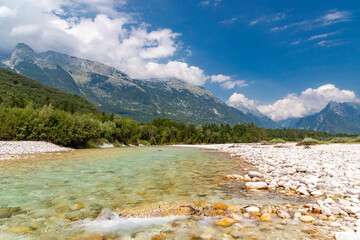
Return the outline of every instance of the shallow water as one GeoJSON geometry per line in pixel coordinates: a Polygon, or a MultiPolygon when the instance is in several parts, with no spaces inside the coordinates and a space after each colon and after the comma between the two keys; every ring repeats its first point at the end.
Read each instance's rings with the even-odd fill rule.
{"type": "MultiPolygon", "coordinates": [[[[101,232],[115,238],[135,237],[139,239],[147,239],[152,234],[164,231],[173,238],[183,239],[181,234],[192,229],[203,229],[211,225],[214,219],[208,218],[195,222],[189,220],[185,218],[174,218],[126,219],[113,216],[106,219],[95,220],[102,210],[133,206],[140,204],[200,201],[212,202],[222,202],[228,204],[261,204],[301,203],[303,198],[293,197],[288,197],[272,192],[251,193],[244,190],[242,183],[221,180],[228,174],[243,173],[244,169],[252,169],[249,165],[238,159],[233,159],[225,154],[193,149],[170,147],[133,147],[123,148],[88,150],[80,150],[64,153],[52,153],[26,156],[27,159],[0,162],[0,208],[17,207],[17,212],[10,217],[0,219],[0,239],[68,239],[82,231],[101,232]],[[175,221],[182,222],[181,227],[175,231],[170,224],[175,221]],[[18,229],[23,226],[27,229],[18,229]]],[[[299,226],[289,227],[286,231],[276,230],[275,226],[267,225],[267,231],[280,231],[286,234],[294,234],[300,238],[300,231],[299,226]]],[[[254,231],[259,231],[258,235],[262,236],[261,226],[252,226],[254,231]]],[[[270,233],[263,234],[265,239],[270,233]]]]}

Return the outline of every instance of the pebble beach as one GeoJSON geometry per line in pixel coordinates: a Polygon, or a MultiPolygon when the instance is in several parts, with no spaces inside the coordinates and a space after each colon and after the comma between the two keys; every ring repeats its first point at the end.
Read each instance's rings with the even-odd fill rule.
{"type": "Polygon", "coordinates": [[[45,153],[52,152],[69,151],[73,149],[59,146],[48,142],[42,141],[0,141],[0,160],[7,159],[17,158],[22,155],[26,154],[45,153]]]}
{"type": "Polygon", "coordinates": [[[182,145],[185,147],[193,147],[205,149],[212,149],[223,152],[229,153],[232,157],[245,159],[249,163],[257,167],[258,172],[252,171],[243,176],[235,174],[226,176],[229,180],[246,181],[245,188],[255,191],[261,190],[278,189],[285,194],[299,194],[309,198],[309,203],[304,206],[305,211],[297,213],[294,217],[299,219],[304,222],[308,221],[312,224],[316,225],[331,232],[335,239],[360,239],[360,144],[339,144],[317,145],[306,148],[303,146],[298,146],[294,143],[287,143],[285,144],[268,145],[256,144],[225,144],[203,145],[182,145]]]}

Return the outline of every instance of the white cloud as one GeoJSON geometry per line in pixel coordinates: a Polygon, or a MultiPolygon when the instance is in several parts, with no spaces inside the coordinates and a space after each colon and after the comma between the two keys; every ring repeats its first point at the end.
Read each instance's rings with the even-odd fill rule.
{"type": "Polygon", "coordinates": [[[283,99],[277,101],[271,105],[258,106],[258,110],[271,118],[276,121],[294,117],[300,117],[315,113],[320,111],[327,105],[329,101],[344,102],[358,102],[359,98],[356,96],[355,92],[348,90],[342,90],[338,88],[332,84],[327,84],[315,89],[309,88],[304,91],[299,95],[295,94],[290,94],[283,99]]]}
{"type": "MultiPolygon", "coordinates": [[[[184,62],[172,59],[177,51],[181,50],[181,44],[178,39],[180,35],[167,28],[154,30],[146,23],[137,22],[131,14],[118,11],[127,1],[103,0],[59,0],[45,1],[29,0],[25,1],[19,0],[3,0],[0,9],[0,16],[16,14],[15,18],[0,18],[0,36],[1,40],[0,47],[1,52],[8,51],[19,42],[24,42],[32,47],[38,52],[51,50],[101,62],[115,67],[127,73],[134,78],[177,78],[192,84],[203,85],[209,77],[198,66],[191,66],[184,62]]],[[[216,4],[221,1],[213,1],[212,4],[216,4]]]]}
{"type": "Polygon", "coordinates": [[[0,18],[15,17],[16,15],[16,10],[13,10],[6,6],[0,6],[0,18]]]}
{"type": "Polygon", "coordinates": [[[345,42],[340,41],[342,40],[337,39],[335,40],[324,40],[317,43],[318,46],[325,47],[332,47],[340,45],[341,45],[345,42]]]}
{"type": "Polygon", "coordinates": [[[220,74],[218,75],[212,75],[211,78],[211,82],[219,82],[219,83],[231,80],[231,77],[229,76],[224,75],[220,74]]]}
{"type": "Polygon", "coordinates": [[[233,79],[229,76],[224,75],[220,74],[218,75],[213,75],[210,77],[211,81],[212,82],[221,83],[220,86],[225,89],[232,89],[236,87],[244,87],[249,85],[243,80],[231,80],[233,79]]]}
{"type": "Polygon", "coordinates": [[[271,31],[280,31],[292,28],[292,27],[296,27],[301,30],[310,30],[316,28],[318,28],[342,22],[352,21],[352,12],[350,11],[342,11],[335,9],[327,12],[322,16],[319,17],[315,19],[310,19],[298,22],[289,23],[289,24],[278,27],[275,27],[271,28],[271,31]]]}
{"type": "Polygon", "coordinates": [[[315,39],[328,38],[330,36],[334,35],[338,33],[338,31],[334,32],[326,33],[322,34],[313,36],[308,39],[310,41],[315,39]]]}
{"type": "Polygon", "coordinates": [[[243,80],[236,80],[234,81],[227,81],[221,84],[220,86],[226,89],[232,89],[236,87],[244,87],[249,85],[243,80]]]}
{"type": "Polygon", "coordinates": [[[323,25],[329,25],[334,24],[340,22],[351,21],[352,13],[349,11],[340,11],[336,9],[332,10],[331,10],[323,16],[315,20],[315,22],[318,22],[322,24],[323,25]]]}
{"type": "Polygon", "coordinates": [[[247,108],[248,109],[256,109],[255,101],[247,98],[244,94],[238,93],[235,92],[234,94],[230,96],[230,97],[226,102],[228,105],[238,109],[243,109],[243,107],[247,108]]]}
{"type": "Polygon", "coordinates": [[[268,16],[263,16],[258,18],[251,21],[250,21],[249,25],[252,26],[257,24],[261,22],[274,22],[279,21],[285,19],[287,15],[286,14],[282,12],[283,13],[278,13],[274,15],[268,16]]]}

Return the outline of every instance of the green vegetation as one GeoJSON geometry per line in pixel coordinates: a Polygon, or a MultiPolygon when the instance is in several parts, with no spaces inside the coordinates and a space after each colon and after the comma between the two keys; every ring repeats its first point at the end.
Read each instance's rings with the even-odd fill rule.
{"type": "Polygon", "coordinates": [[[74,94],[68,93],[48,87],[36,81],[11,71],[0,68],[0,103],[6,106],[24,108],[26,104],[31,102],[36,107],[40,107],[51,104],[54,108],[59,109],[73,113],[80,111],[86,113],[94,112],[95,113],[101,113],[90,102],[85,99],[74,94]]]}
{"type": "Polygon", "coordinates": [[[286,141],[282,139],[278,138],[270,140],[270,143],[279,144],[286,143],[286,141]]]}
{"type": "MultiPolygon", "coordinates": [[[[79,148],[90,147],[95,147],[100,144],[106,142],[111,142],[118,146],[122,143],[135,145],[142,144],[147,145],[179,143],[193,144],[210,143],[238,143],[259,142],[261,141],[275,139],[277,135],[281,135],[283,139],[277,139],[272,142],[294,141],[292,140],[300,141],[302,136],[306,136],[327,139],[334,136],[325,132],[285,129],[267,130],[257,127],[253,124],[237,124],[232,127],[228,124],[224,125],[209,124],[196,126],[191,124],[187,125],[183,123],[174,122],[167,119],[156,119],[149,123],[137,123],[133,120],[116,115],[109,115],[93,113],[71,112],[55,108],[51,104],[38,108],[31,103],[22,108],[18,106],[11,107],[0,103],[0,140],[43,140],[52,142],[61,145],[79,148]]],[[[302,142],[308,144],[311,142],[318,142],[318,140],[306,139],[302,142]]]]}
{"type": "Polygon", "coordinates": [[[45,86],[35,81],[4,69],[0,69],[0,140],[43,140],[52,142],[60,145],[78,148],[95,147],[103,143],[112,142],[116,147],[122,144],[147,145],[183,143],[187,144],[216,143],[244,143],[266,141],[277,143],[282,143],[286,141],[299,141],[303,139],[302,144],[317,144],[323,141],[346,142],[360,142],[360,137],[356,135],[333,135],[326,132],[307,130],[281,129],[266,129],[258,127],[253,124],[236,124],[232,126],[228,124],[214,124],[196,125],[176,122],[165,119],[158,118],[149,123],[138,123],[131,119],[112,114],[108,115],[99,111],[84,98],[45,86]]]}

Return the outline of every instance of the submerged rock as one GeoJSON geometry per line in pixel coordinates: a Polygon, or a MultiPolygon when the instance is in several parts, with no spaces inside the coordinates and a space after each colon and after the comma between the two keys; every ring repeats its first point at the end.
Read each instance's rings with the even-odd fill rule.
{"type": "Polygon", "coordinates": [[[304,215],[306,216],[300,216],[299,219],[303,222],[307,223],[311,223],[315,221],[315,218],[309,215],[304,215]]]}
{"type": "Polygon", "coordinates": [[[21,208],[19,207],[10,207],[8,208],[0,208],[0,219],[3,218],[9,218],[14,214],[21,211],[21,208]]]}
{"type": "Polygon", "coordinates": [[[215,225],[222,227],[228,227],[232,225],[237,221],[233,219],[228,217],[224,217],[226,218],[223,218],[215,222],[215,225]]]}
{"type": "Polygon", "coordinates": [[[215,203],[212,207],[215,209],[221,209],[225,210],[229,207],[225,204],[221,203],[215,203]]]}
{"type": "Polygon", "coordinates": [[[271,222],[272,220],[272,218],[270,214],[269,213],[265,213],[261,216],[260,220],[261,218],[261,221],[267,222],[271,222]]]}

